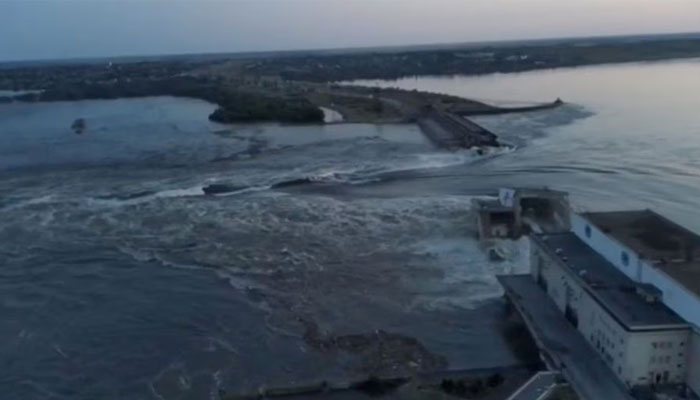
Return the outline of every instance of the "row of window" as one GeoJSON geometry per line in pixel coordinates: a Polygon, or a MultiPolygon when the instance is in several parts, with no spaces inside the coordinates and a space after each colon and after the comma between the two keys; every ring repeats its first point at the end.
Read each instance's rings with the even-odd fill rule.
{"type": "MultiPolygon", "coordinates": [[[[652,347],[655,349],[659,348],[660,349],[669,349],[673,348],[673,342],[652,342],[652,347]]],[[[684,347],[684,342],[682,341],[678,343],[680,347],[684,347]]]]}
{"type": "Polygon", "coordinates": [[[671,362],[671,356],[651,356],[650,361],[651,364],[670,364],[671,362]]]}

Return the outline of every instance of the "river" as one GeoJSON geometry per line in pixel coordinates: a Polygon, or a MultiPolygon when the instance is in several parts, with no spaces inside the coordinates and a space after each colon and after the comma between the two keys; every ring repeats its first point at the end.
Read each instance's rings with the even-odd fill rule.
{"type": "Polygon", "coordinates": [[[545,185],[571,191],[577,209],[652,207],[691,227],[700,228],[697,214],[699,125],[696,116],[700,64],[696,61],[619,65],[477,77],[421,78],[372,84],[418,88],[510,103],[540,101],[562,97],[569,104],[554,111],[477,118],[518,148],[481,157],[467,151],[451,153],[433,149],[414,125],[219,125],[206,120],[214,106],[201,101],[167,98],[0,105],[0,258],[0,312],[0,359],[3,399],[91,399],[95,398],[184,399],[215,398],[219,392],[366,374],[373,352],[320,351],[303,338],[309,320],[331,335],[376,334],[380,330],[419,341],[401,367],[420,368],[424,354],[443,356],[453,368],[509,365],[516,362],[501,336],[498,273],[525,271],[526,246],[520,243],[506,245],[511,257],[505,263],[491,263],[473,239],[470,200],[505,185],[545,185]],[[217,182],[239,188],[226,196],[205,196],[201,188],[217,182]],[[76,118],[85,118],[86,130],[78,135],[69,128],[76,118]]]}
{"type": "Polygon", "coordinates": [[[700,101],[696,95],[700,89],[700,60],[681,60],[677,61],[608,65],[469,77],[460,76],[407,78],[396,81],[359,81],[353,83],[430,91],[452,94],[503,105],[519,105],[546,102],[560,97],[569,104],[553,111],[474,118],[504,138],[518,144],[519,150],[508,156],[472,167],[461,177],[462,170],[449,168],[434,174],[425,174],[433,186],[445,187],[447,181],[460,181],[462,190],[479,189],[483,184],[469,182],[470,177],[478,176],[488,187],[502,185],[546,185],[571,192],[575,206],[583,210],[609,210],[631,208],[653,208],[694,229],[700,230],[700,215],[696,211],[700,200],[700,120],[697,113],[700,101]],[[449,175],[455,175],[429,179],[429,175],[449,175]]]}

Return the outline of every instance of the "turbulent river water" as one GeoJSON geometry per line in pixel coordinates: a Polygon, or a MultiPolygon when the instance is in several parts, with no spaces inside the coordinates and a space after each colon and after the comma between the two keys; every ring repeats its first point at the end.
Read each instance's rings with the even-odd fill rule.
{"type": "MultiPolygon", "coordinates": [[[[494,274],[525,270],[525,243],[507,244],[508,261],[491,263],[474,240],[469,207],[472,198],[493,192],[501,185],[546,185],[570,191],[577,208],[614,209],[651,206],[692,228],[698,228],[700,121],[697,117],[700,63],[692,61],[621,65],[477,77],[424,78],[363,83],[426,89],[497,101],[547,101],[560,96],[570,104],[553,111],[477,118],[518,148],[480,157],[468,151],[452,153],[435,150],[412,125],[224,126],[206,121],[214,105],[194,100],[166,98],[0,105],[0,385],[5,399],[190,399],[215,398],[219,392],[366,374],[369,355],[315,348],[305,337],[309,321],[330,335],[377,334],[378,330],[416,339],[425,352],[444,357],[452,368],[500,366],[517,362],[500,335],[500,290],[494,274]],[[236,189],[225,196],[204,196],[203,186],[223,183],[236,189]],[[85,118],[86,129],[79,135],[70,129],[74,119],[85,118]]],[[[420,364],[420,352],[414,348],[410,363],[420,364]]]]}

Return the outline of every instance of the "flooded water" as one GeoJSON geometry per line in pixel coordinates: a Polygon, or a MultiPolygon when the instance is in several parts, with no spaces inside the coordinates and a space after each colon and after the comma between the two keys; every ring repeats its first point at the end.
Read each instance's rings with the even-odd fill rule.
{"type": "MultiPolygon", "coordinates": [[[[491,266],[470,237],[468,209],[471,197],[425,193],[395,197],[349,194],[346,189],[380,182],[382,174],[416,170],[437,170],[452,165],[467,165],[479,159],[471,152],[449,153],[434,150],[414,125],[325,125],[310,126],[258,125],[224,126],[206,120],[214,105],[187,99],[149,98],[124,100],[0,105],[0,258],[0,310],[4,318],[0,330],[3,399],[92,399],[96,398],[183,399],[216,398],[219,391],[255,390],[258,386],[316,382],[324,379],[366,376],[375,356],[370,352],[320,351],[303,337],[310,322],[332,337],[352,334],[375,335],[378,330],[415,339],[429,353],[446,358],[452,367],[511,365],[515,360],[499,335],[499,305],[486,302],[500,293],[492,273],[517,268],[516,261],[491,266]],[[202,187],[213,184],[227,185],[233,189],[226,196],[205,196],[202,187]],[[85,119],[85,130],[78,135],[70,128],[75,118],[85,119]]],[[[409,342],[398,368],[421,368],[422,351],[409,342]]],[[[514,246],[513,260],[524,255],[514,246]]]]}
{"type": "Polygon", "coordinates": [[[304,338],[309,322],[333,336],[353,334],[379,335],[377,330],[416,339],[423,350],[412,348],[397,368],[420,368],[421,350],[446,359],[452,369],[509,365],[516,361],[500,336],[500,289],[494,274],[525,271],[526,243],[507,244],[508,262],[490,263],[473,238],[470,201],[503,185],[546,185],[570,191],[578,208],[611,209],[653,207],[698,230],[700,122],[697,117],[700,63],[690,61],[649,64],[635,64],[477,77],[423,78],[381,83],[512,103],[550,101],[559,96],[570,103],[554,111],[478,118],[486,126],[519,147],[483,157],[467,152],[448,153],[432,148],[414,125],[224,126],[206,120],[214,106],[200,101],[168,98],[0,105],[0,316],[0,386],[7,399],[174,399],[215,398],[220,390],[232,391],[366,374],[373,354],[318,350],[304,338]],[[213,184],[228,185],[227,195],[205,197],[202,187],[213,184]],[[70,127],[76,118],[85,118],[86,130],[78,135],[70,127]]]}
{"type": "Polygon", "coordinates": [[[465,190],[481,187],[481,182],[472,185],[475,176],[488,187],[501,184],[546,185],[570,191],[579,208],[594,209],[654,208],[695,229],[700,231],[700,215],[696,212],[700,199],[700,120],[697,111],[700,107],[700,59],[663,62],[625,64],[468,77],[430,77],[412,78],[395,81],[363,81],[357,83],[448,93],[500,104],[528,104],[551,101],[559,97],[569,104],[555,111],[483,117],[475,119],[506,139],[518,144],[520,149],[507,157],[502,157],[469,169],[451,169],[425,175],[430,187],[444,187],[450,183],[465,190]]]}

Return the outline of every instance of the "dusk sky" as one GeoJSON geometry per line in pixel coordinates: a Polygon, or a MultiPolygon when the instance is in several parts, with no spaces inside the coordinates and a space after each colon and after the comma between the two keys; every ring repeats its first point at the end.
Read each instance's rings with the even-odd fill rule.
{"type": "Polygon", "coordinates": [[[190,0],[0,0],[0,60],[44,59],[105,56],[327,48],[372,46],[596,35],[700,31],[700,0],[230,0],[226,1],[190,0]]]}

